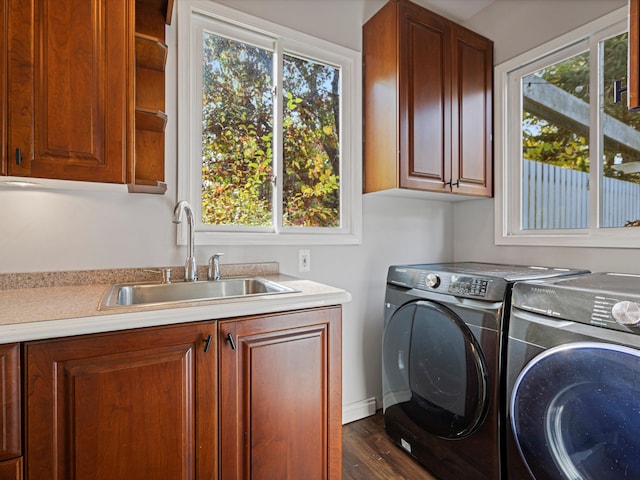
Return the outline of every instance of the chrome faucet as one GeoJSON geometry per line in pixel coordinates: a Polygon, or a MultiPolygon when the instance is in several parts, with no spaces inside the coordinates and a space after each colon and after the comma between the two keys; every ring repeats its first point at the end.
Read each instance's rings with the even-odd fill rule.
{"type": "Polygon", "coordinates": [[[183,200],[178,202],[174,209],[173,216],[173,222],[179,225],[182,221],[183,211],[186,215],[188,224],[188,232],[187,255],[185,263],[185,270],[184,281],[192,282],[197,280],[197,267],[194,252],[194,217],[192,209],[189,203],[183,200]]]}
{"type": "Polygon", "coordinates": [[[208,264],[208,270],[207,279],[216,281],[221,279],[220,268],[220,264],[219,262],[220,256],[225,255],[222,253],[216,253],[210,257],[208,264]]]}

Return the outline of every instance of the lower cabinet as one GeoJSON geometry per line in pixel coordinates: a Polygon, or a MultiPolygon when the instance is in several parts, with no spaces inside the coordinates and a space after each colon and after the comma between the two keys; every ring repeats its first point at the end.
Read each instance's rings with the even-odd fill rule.
{"type": "Polygon", "coordinates": [[[341,307],[320,309],[219,323],[220,398],[221,479],[284,480],[340,479],[342,470],[341,409],[341,307]]]}
{"type": "Polygon", "coordinates": [[[0,462],[0,480],[23,480],[23,461],[22,457],[18,457],[7,461],[0,462]]]}
{"type": "Polygon", "coordinates": [[[21,409],[20,344],[0,345],[0,480],[13,480],[22,479],[22,460],[21,409]]]}
{"type": "Polygon", "coordinates": [[[206,341],[216,335],[216,322],[210,322],[169,327],[157,327],[107,334],[99,334],[45,341],[29,342],[25,344],[26,434],[26,478],[33,480],[78,480],[99,479],[120,480],[217,479],[217,426],[215,342],[206,341]]]}
{"type": "MultiPolygon", "coordinates": [[[[26,343],[24,348],[25,428],[25,478],[33,480],[143,479],[147,480],[320,479],[341,479],[341,308],[337,306],[268,315],[90,335],[26,343]]],[[[0,480],[23,478],[11,474],[11,466],[0,462],[0,480]]]]}

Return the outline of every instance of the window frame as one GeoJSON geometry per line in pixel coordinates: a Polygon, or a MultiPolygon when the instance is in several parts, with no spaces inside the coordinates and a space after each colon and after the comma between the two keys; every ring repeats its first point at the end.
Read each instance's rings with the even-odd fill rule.
{"type": "Polygon", "coordinates": [[[597,52],[599,42],[628,29],[628,8],[621,8],[540,46],[513,58],[495,67],[496,96],[494,100],[496,133],[495,144],[495,172],[497,188],[495,194],[495,245],[594,247],[637,248],[640,237],[640,228],[604,228],[599,226],[602,173],[601,163],[598,159],[602,158],[603,144],[598,138],[602,136],[600,106],[597,102],[590,101],[590,133],[589,137],[590,167],[589,183],[596,186],[595,193],[590,195],[589,229],[522,230],[521,122],[522,96],[520,81],[525,71],[534,71],[542,65],[570,57],[580,51],[582,46],[586,46],[590,53],[591,76],[589,86],[592,99],[601,97],[597,52]]]}
{"type": "MultiPolygon", "coordinates": [[[[362,235],[362,157],[360,141],[361,133],[361,53],[210,1],[194,0],[180,0],[178,10],[178,130],[177,191],[178,199],[187,199],[192,206],[195,219],[195,243],[201,245],[307,245],[360,244],[362,235]],[[341,68],[341,130],[340,135],[341,151],[340,166],[341,226],[336,228],[282,226],[282,147],[274,142],[274,165],[276,169],[277,192],[273,227],[212,226],[202,224],[201,207],[201,175],[200,162],[182,160],[201,158],[202,133],[201,108],[202,77],[201,73],[202,45],[197,36],[209,19],[224,26],[227,35],[236,29],[241,32],[238,40],[246,42],[246,35],[253,36],[260,41],[273,42],[274,55],[280,57],[285,53],[341,68]]],[[[281,86],[278,84],[278,94],[274,96],[274,115],[280,118],[274,125],[281,124],[281,86]]],[[[179,224],[178,244],[186,244],[186,228],[179,224]]]]}

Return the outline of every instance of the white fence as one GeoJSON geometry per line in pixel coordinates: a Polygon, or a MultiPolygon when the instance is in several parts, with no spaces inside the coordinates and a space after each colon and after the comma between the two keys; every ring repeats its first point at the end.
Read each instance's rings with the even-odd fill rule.
{"type": "MultiPolygon", "coordinates": [[[[528,160],[523,160],[523,229],[576,229],[589,227],[589,174],[528,160]]],[[[623,227],[626,222],[640,219],[640,184],[604,177],[601,227],[623,227]]]]}

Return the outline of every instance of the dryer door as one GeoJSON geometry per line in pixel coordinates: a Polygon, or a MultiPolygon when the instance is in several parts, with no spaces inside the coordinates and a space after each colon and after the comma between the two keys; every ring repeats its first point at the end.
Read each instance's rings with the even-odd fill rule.
{"type": "Polygon", "coordinates": [[[487,368],[481,349],[473,334],[459,316],[448,308],[435,302],[421,300],[408,303],[399,308],[388,321],[384,334],[383,347],[384,404],[386,412],[389,408],[400,409],[414,422],[426,431],[445,438],[461,438],[473,432],[481,423],[487,408],[487,368]]]}
{"type": "Polygon", "coordinates": [[[626,478],[640,479],[640,351],[612,344],[581,342],[549,349],[532,360],[523,370],[516,381],[510,404],[511,424],[522,456],[535,480],[567,479],[574,480],[602,480],[626,478]]]}

